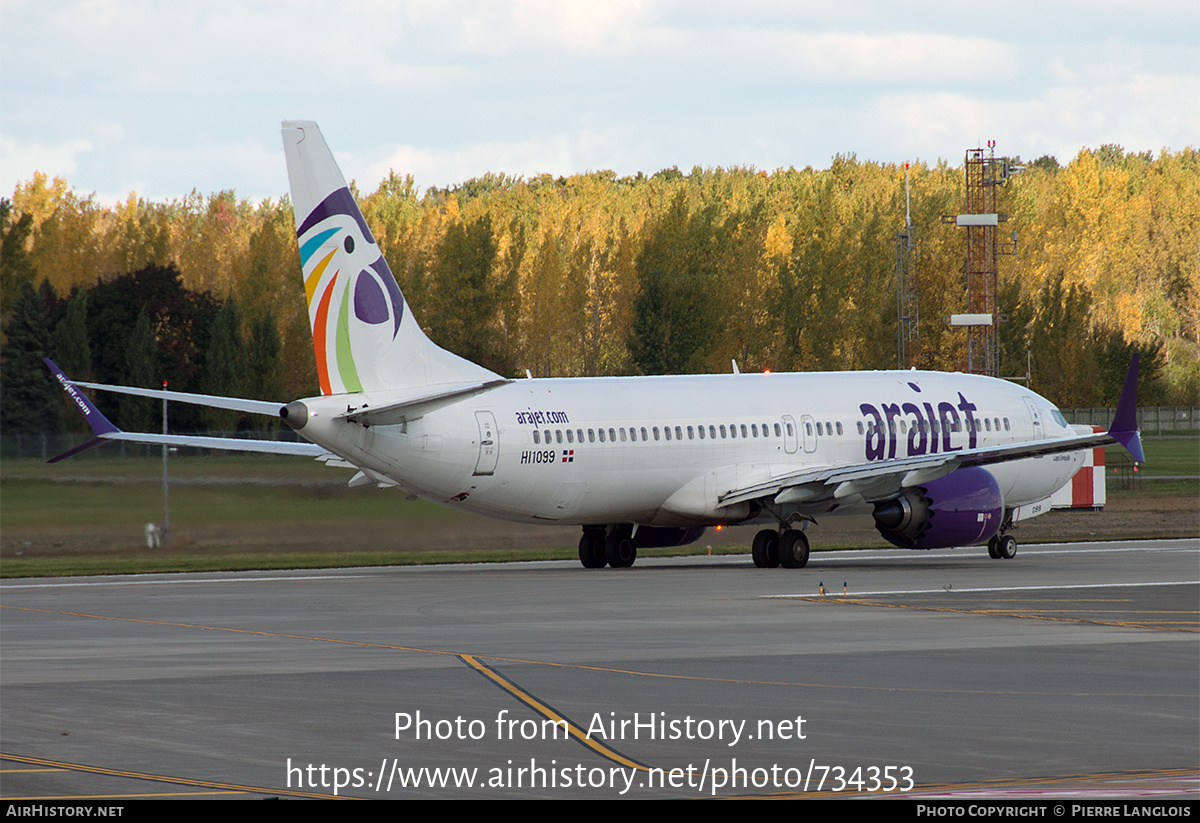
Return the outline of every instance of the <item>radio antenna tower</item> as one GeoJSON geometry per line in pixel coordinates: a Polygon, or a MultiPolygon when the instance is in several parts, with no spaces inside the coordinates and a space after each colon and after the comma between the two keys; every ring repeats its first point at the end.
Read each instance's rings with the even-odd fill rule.
{"type": "Polygon", "coordinates": [[[1007,159],[994,156],[995,141],[988,141],[988,154],[981,148],[967,150],[965,163],[966,189],[966,213],[943,218],[943,222],[952,222],[967,229],[967,255],[963,270],[966,281],[967,313],[950,315],[949,325],[966,327],[968,335],[968,372],[999,377],[998,325],[1004,318],[998,313],[998,254],[1016,254],[1016,231],[1009,242],[998,242],[996,235],[999,224],[1007,221],[1009,216],[996,212],[997,188],[1025,169],[1007,159]]]}

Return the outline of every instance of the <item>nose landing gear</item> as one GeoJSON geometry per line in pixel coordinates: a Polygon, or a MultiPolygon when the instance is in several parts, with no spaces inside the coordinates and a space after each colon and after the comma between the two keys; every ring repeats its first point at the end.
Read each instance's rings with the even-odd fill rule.
{"type": "Polygon", "coordinates": [[[1017,540],[1010,534],[997,534],[988,541],[988,555],[994,559],[1014,559],[1017,553],[1017,540]]]}

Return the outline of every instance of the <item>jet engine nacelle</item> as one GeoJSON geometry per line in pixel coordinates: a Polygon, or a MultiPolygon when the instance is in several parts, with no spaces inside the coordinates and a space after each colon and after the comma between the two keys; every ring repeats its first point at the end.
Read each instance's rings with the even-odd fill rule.
{"type": "Polygon", "coordinates": [[[946,476],[925,484],[904,490],[898,497],[876,503],[873,514],[878,531],[885,539],[902,548],[928,549],[977,544],[985,542],[998,532],[1003,520],[1004,498],[996,479],[985,469],[978,467],[959,468],[946,476]]]}

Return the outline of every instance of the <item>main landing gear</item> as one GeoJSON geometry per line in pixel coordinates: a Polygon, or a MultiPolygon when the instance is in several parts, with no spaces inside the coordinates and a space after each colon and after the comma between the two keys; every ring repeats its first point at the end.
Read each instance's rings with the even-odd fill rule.
{"type": "Polygon", "coordinates": [[[610,532],[600,528],[585,528],[579,543],[579,559],[584,568],[602,568],[607,565],[613,568],[625,568],[633,566],[637,555],[636,544],[632,535],[632,527],[628,525],[615,526],[610,532]]]}
{"type": "Polygon", "coordinates": [[[991,558],[996,559],[1014,559],[1017,553],[1017,540],[1010,534],[1005,534],[1001,533],[994,536],[988,541],[988,553],[991,558]]]}
{"type": "Polygon", "coordinates": [[[809,557],[809,543],[803,531],[796,529],[787,529],[781,532],[765,528],[757,533],[752,543],[752,555],[756,568],[773,568],[780,566],[787,568],[802,568],[807,564],[809,557]]]}

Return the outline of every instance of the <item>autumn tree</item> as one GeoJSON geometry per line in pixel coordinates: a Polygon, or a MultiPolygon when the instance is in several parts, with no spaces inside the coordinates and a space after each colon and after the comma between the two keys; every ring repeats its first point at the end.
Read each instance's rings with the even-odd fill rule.
{"type": "Polygon", "coordinates": [[[485,216],[469,223],[459,222],[449,226],[437,253],[437,258],[431,272],[430,294],[424,310],[424,325],[431,338],[441,346],[469,360],[501,373],[510,371],[507,354],[498,346],[493,327],[499,303],[496,286],[492,278],[492,269],[497,253],[490,216],[485,216]]]}
{"type": "MultiPolygon", "coordinates": [[[[392,173],[362,203],[363,213],[414,314],[438,343],[504,373],[523,368],[559,375],[726,369],[732,357],[745,368],[838,369],[888,367],[894,363],[896,322],[892,238],[903,224],[903,168],[842,155],[824,169],[699,168],[619,177],[608,170],[524,180],[497,172],[422,194],[412,176],[392,173]]],[[[200,390],[213,319],[227,297],[235,297],[251,339],[261,319],[273,315],[280,340],[280,399],[316,393],[315,366],[290,201],[285,197],[251,204],[228,191],[153,204],[132,194],[111,207],[73,191],[65,179],[36,174],[0,206],[0,306],[6,319],[22,283],[47,280],[57,296],[87,291],[87,324],[97,380],[119,382],[127,370],[123,346],[145,304],[163,374],[178,388],[200,390]]],[[[1081,150],[1069,163],[1041,157],[1004,187],[1000,209],[1019,232],[1019,254],[1001,259],[1002,312],[1014,320],[1000,329],[1003,374],[1022,374],[1029,344],[1037,380],[1060,380],[1045,368],[1059,356],[1041,348],[1050,337],[1042,318],[1066,325],[1093,365],[1118,348],[1108,330],[1119,331],[1122,346],[1161,347],[1163,401],[1192,403],[1200,389],[1200,151],[1132,152],[1110,145],[1081,150]],[[1057,281],[1064,299],[1086,295],[1087,313],[1046,304],[1057,281]]],[[[941,216],[961,211],[963,170],[943,161],[912,165],[912,215],[919,244],[912,266],[920,297],[920,366],[953,370],[965,367],[965,335],[941,319],[965,309],[962,233],[941,225],[941,216]]],[[[199,412],[181,406],[171,419],[203,426],[199,412]]],[[[1084,385],[1053,388],[1080,398],[1084,385]]],[[[100,395],[102,410],[115,410],[115,401],[100,395]]]]}
{"type": "Polygon", "coordinates": [[[33,229],[33,214],[22,213],[14,218],[11,199],[0,199],[0,274],[0,318],[7,318],[15,300],[20,293],[24,284],[32,284],[36,278],[36,269],[26,247],[33,229]]]}
{"type": "Polygon", "coordinates": [[[1031,388],[1062,407],[1085,407],[1095,404],[1098,373],[1097,364],[1089,345],[1088,318],[1091,306],[1091,296],[1086,290],[1073,286],[1064,286],[1060,278],[1048,284],[1039,296],[1036,318],[1032,325],[1029,343],[1032,363],[1031,388]]]}
{"type": "Polygon", "coordinates": [[[813,200],[805,217],[794,224],[790,259],[780,268],[778,315],[785,341],[784,365],[788,368],[807,370],[838,370],[882,367],[894,362],[895,319],[894,298],[889,298],[892,276],[892,216],[902,209],[894,172],[848,157],[837,157],[828,173],[813,187],[813,200]]]}
{"type": "Polygon", "coordinates": [[[666,213],[649,228],[637,265],[639,293],[635,301],[629,347],[633,363],[645,374],[687,373],[700,371],[712,340],[719,333],[722,318],[715,300],[715,281],[713,261],[716,256],[714,222],[716,211],[712,206],[690,215],[687,194],[681,191],[675,197],[666,213]]]}
{"type": "Polygon", "coordinates": [[[561,251],[562,240],[555,236],[546,236],[538,248],[523,298],[526,362],[536,376],[562,376],[571,374],[574,366],[580,363],[583,346],[578,331],[584,300],[584,287],[561,251]]]}

